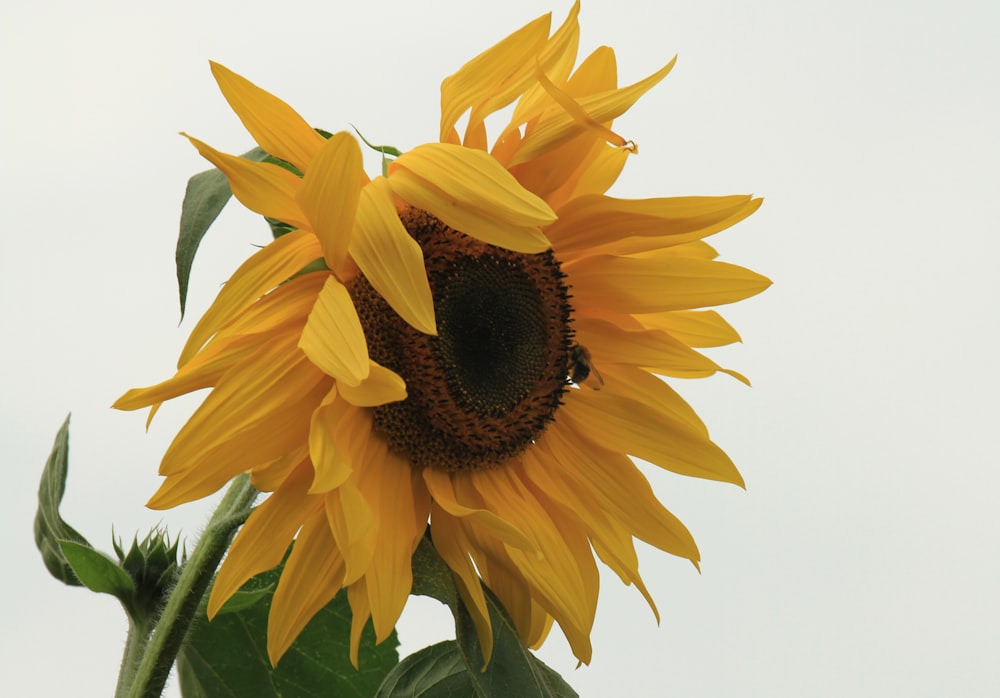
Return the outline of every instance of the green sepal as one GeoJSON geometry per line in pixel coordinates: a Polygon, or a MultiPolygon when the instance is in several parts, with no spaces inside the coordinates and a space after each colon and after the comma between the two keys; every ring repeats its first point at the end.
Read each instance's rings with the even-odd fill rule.
{"type": "Polygon", "coordinates": [[[80,586],[81,582],[75,574],[60,545],[60,541],[71,541],[92,549],[89,542],[60,516],[59,509],[65,490],[65,485],[68,471],[69,433],[69,417],[68,415],[56,436],[52,450],[44,468],[39,487],[38,496],[39,503],[34,523],[35,543],[41,554],[45,565],[51,574],[57,579],[68,585],[80,586]]]}
{"type": "Polygon", "coordinates": [[[276,239],[297,229],[291,225],[270,217],[264,217],[270,228],[273,238],[276,239]]]}
{"type": "Polygon", "coordinates": [[[214,698],[218,696],[253,696],[257,698],[341,696],[372,696],[387,674],[398,662],[398,641],[394,632],[382,643],[377,645],[370,621],[362,634],[359,653],[359,669],[355,669],[349,660],[351,613],[346,591],[342,591],[314,616],[282,658],[276,668],[272,668],[266,650],[266,632],[273,594],[283,565],[250,580],[242,589],[255,599],[249,605],[226,613],[220,612],[211,622],[205,618],[203,604],[189,631],[177,659],[176,669],[183,698],[214,698]]]}
{"type": "MultiPolygon", "coordinates": [[[[232,195],[226,176],[217,167],[192,176],[188,181],[182,206],[180,226],[175,255],[181,313],[182,319],[186,308],[186,299],[193,260],[203,237],[232,195]]],[[[240,156],[252,161],[259,162],[269,157],[261,148],[257,147],[240,156]]]]}
{"type": "Polygon", "coordinates": [[[111,558],[89,546],[72,541],[59,541],[60,547],[75,575],[85,587],[95,592],[111,594],[124,602],[135,592],[135,586],[130,576],[111,558]]]}
{"type": "Polygon", "coordinates": [[[510,695],[525,698],[570,698],[578,695],[556,672],[542,662],[524,645],[512,621],[499,601],[487,587],[483,587],[491,622],[494,652],[486,663],[473,619],[457,591],[451,571],[437,553],[429,537],[424,536],[413,556],[413,593],[433,597],[449,606],[455,619],[456,639],[421,651],[403,661],[389,676],[378,694],[379,698],[405,698],[409,696],[424,698],[443,698],[450,695],[467,695],[479,698],[503,698],[510,695]],[[455,666],[455,661],[460,661],[466,676],[463,680],[455,666]]]}

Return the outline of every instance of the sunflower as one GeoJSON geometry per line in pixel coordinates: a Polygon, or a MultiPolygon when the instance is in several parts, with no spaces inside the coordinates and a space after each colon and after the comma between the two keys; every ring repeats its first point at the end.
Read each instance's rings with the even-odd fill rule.
{"type": "Polygon", "coordinates": [[[272,601],[266,646],[275,664],[314,614],[345,587],[353,611],[352,656],[355,662],[361,629],[371,618],[379,642],[392,632],[412,588],[411,556],[427,528],[475,621],[486,655],[492,646],[484,583],[500,598],[526,644],[538,647],[556,621],[579,659],[589,663],[598,591],[596,556],[655,606],[639,574],[634,538],[698,564],[698,548],[685,526],[661,505],[630,455],[677,473],[743,485],[740,474],[693,411],[661,377],[705,377],[723,369],[695,349],[737,342],[738,334],[709,306],[737,301],[766,289],[767,278],[721,261],[703,239],[749,216],[761,202],[749,196],[620,199],[605,194],[636,147],[611,130],[611,124],[672,69],[673,61],[638,83],[619,88],[614,50],[602,46],[577,65],[577,5],[551,36],[549,15],[538,18],[471,61],[443,82],[440,141],[420,145],[393,159],[382,176],[364,174],[358,142],[344,131],[325,139],[284,102],[217,63],[211,68],[224,96],[262,149],[285,165],[245,161],[190,138],[200,153],[226,174],[235,196],[250,209],[294,228],[253,255],[236,271],[192,332],[173,377],[155,386],[128,391],[114,407],[137,410],[203,388],[213,388],[167,450],[159,471],[166,478],[148,506],[165,509],[211,494],[243,471],[269,496],[244,524],[219,572],[209,600],[210,617],[251,577],[277,565],[295,540],[272,601]],[[485,120],[512,105],[508,121],[491,141],[485,120]]]}

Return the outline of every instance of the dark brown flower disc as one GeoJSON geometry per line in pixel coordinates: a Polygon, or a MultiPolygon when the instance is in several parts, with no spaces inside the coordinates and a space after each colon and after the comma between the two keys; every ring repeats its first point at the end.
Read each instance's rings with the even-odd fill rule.
{"type": "Polygon", "coordinates": [[[571,336],[568,296],[559,264],[550,251],[526,255],[483,243],[453,229],[422,210],[409,209],[401,213],[401,221],[422,248],[436,316],[438,336],[425,335],[401,319],[361,275],[348,284],[364,328],[371,358],[401,375],[407,386],[407,399],[373,408],[376,428],[396,452],[409,459],[413,465],[456,471],[494,466],[527,448],[552,420],[566,388],[571,336]]]}

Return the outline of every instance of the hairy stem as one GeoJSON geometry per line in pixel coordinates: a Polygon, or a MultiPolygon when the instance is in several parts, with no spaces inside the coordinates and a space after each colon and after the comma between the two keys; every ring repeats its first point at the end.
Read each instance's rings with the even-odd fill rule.
{"type": "MultiPolygon", "coordinates": [[[[134,698],[158,698],[161,694],[170,671],[192,620],[235,531],[246,519],[258,494],[245,474],[234,480],[197,544],[190,558],[185,564],[151,635],[143,633],[149,641],[136,640],[136,648],[132,647],[134,629],[130,626],[129,640],[126,650],[126,660],[131,656],[139,661],[131,679],[124,687],[120,677],[118,695],[134,698]]],[[[122,676],[130,673],[123,661],[122,676]]]]}

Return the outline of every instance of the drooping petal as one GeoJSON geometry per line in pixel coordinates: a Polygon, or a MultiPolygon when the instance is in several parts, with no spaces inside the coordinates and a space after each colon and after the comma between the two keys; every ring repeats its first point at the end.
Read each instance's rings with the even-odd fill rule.
{"type": "MultiPolygon", "coordinates": [[[[269,418],[271,401],[280,398],[287,408],[291,408],[323,388],[324,377],[294,348],[294,338],[278,337],[260,347],[253,360],[247,360],[232,368],[182,428],[165,454],[160,469],[161,474],[170,475],[193,469],[206,458],[207,453],[225,444],[243,451],[238,436],[245,430],[256,427],[270,429],[269,423],[284,423],[288,417],[269,418]]],[[[247,463],[246,470],[284,454],[284,449],[267,445],[247,463]]],[[[290,413],[293,419],[300,416],[295,409],[286,409],[281,414],[290,413]]],[[[213,460],[213,465],[209,472],[219,467],[213,460]]],[[[292,433],[299,433],[302,427],[296,427],[292,433]]]]}
{"type": "Polygon", "coordinates": [[[328,381],[285,340],[276,340],[262,347],[258,355],[263,363],[248,361],[235,368],[210,394],[177,435],[164,456],[159,472],[168,478],[147,505],[153,508],[167,508],[211,494],[240,473],[268,463],[293,450],[308,437],[308,414],[328,388],[328,381]],[[276,399],[283,409],[276,413],[270,406],[276,399]]]}
{"type": "Polygon", "coordinates": [[[457,517],[472,517],[476,524],[500,540],[512,546],[532,551],[536,550],[535,543],[522,531],[493,513],[484,509],[467,506],[459,502],[451,475],[434,468],[425,468],[422,474],[429,491],[435,502],[450,515],[457,517]]]}
{"type": "Polygon", "coordinates": [[[203,142],[186,134],[181,134],[186,136],[202,155],[226,175],[234,196],[249,209],[262,215],[280,220],[296,228],[309,228],[309,222],[296,200],[295,194],[300,182],[294,174],[275,164],[267,162],[255,162],[220,152],[203,142]]]}
{"type": "Polygon", "coordinates": [[[344,562],[329,529],[325,511],[319,508],[307,516],[275,590],[268,619],[267,649],[270,662],[274,667],[312,617],[332,599],[343,585],[344,573],[344,562]]]}
{"type": "Polygon", "coordinates": [[[350,386],[357,386],[368,376],[370,368],[367,344],[355,306],[345,286],[331,275],[326,280],[303,330],[298,345],[314,364],[325,373],[350,386]]]}
{"type": "Polygon", "coordinates": [[[589,546],[580,531],[567,526],[560,526],[511,469],[497,468],[474,473],[471,481],[496,514],[505,520],[516,522],[520,528],[527,529],[542,555],[526,554],[524,550],[508,547],[507,552],[544,607],[559,623],[579,659],[585,663],[590,661],[590,631],[596,609],[596,570],[589,546]]]}
{"type": "Polygon", "coordinates": [[[376,639],[380,642],[390,634],[399,618],[411,590],[412,582],[412,556],[427,527],[427,519],[430,509],[430,497],[422,481],[407,461],[390,452],[384,442],[376,442],[366,455],[366,467],[359,479],[359,485],[376,518],[378,529],[371,562],[365,576],[376,639]]]}
{"type": "Polygon", "coordinates": [[[422,332],[433,335],[437,333],[432,296],[425,269],[423,254],[419,244],[409,234],[401,222],[393,203],[392,192],[386,179],[378,176],[362,190],[349,250],[352,257],[373,287],[403,319],[422,332]]]}
{"type": "Polygon", "coordinates": [[[635,584],[647,601],[659,623],[659,613],[638,572],[638,560],[633,543],[631,529],[619,521],[616,511],[610,511],[590,491],[591,483],[578,488],[572,480],[568,482],[554,475],[550,463],[554,456],[548,449],[531,449],[524,454],[520,477],[533,488],[542,492],[550,501],[550,511],[558,507],[562,516],[572,519],[575,525],[585,530],[595,551],[604,562],[615,571],[625,584],[635,584]]]}
{"type": "Polygon", "coordinates": [[[357,211],[363,176],[361,152],[356,140],[345,132],[339,132],[330,137],[317,152],[296,193],[296,199],[310,222],[310,226],[320,241],[328,267],[339,273],[343,268],[357,211]]]}
{"type": "Polygon", "coordinates": [[[560,492],[571,490],[586,492],[613,519],[622,523],[637,537],[664,551],[696,562],[700,559],[697,545],[687,528],[659,502],[646,478],[626,455],[600,446],[597,440],[570,427],[548,430],[540,441],[541,446],[537,457],[545,461],[548,473],[560,483],[557,488],[560,492]]]}
{"type": "Polygon", "coordinates": [[[390,169],[388,180],[393,191],[407,202],[434,215],[452,228],[488,243],[525,253],[537,253],[549,248],[549,242],[538,228],[555,220],[556,215],[545,202],[521,187],[513,177],[490,154],[447,144],[425,144],[400,156],[390,169]]]}
{"type": "Polygon", "coordinates": [[[349,479],[337,489],[327,494],[325,498],[327,523],[345,564],[343,584],[349,585],[363,577],[370,565],[376,544],[375,535],[378,531],[378,521],[372,507],[362,494],[353,480],[349,479]]]}
{"type": "Polygon", "coordinates": [[[449,514],[432,499],[431,512],[431,532],[435,548],[454,574],[457,588],[474,622],[484,657],[491,657],[493,648],[493,636],[488,607],[477,570],[469,556],[474,547],[464,531],[462,519],[449,514]]]}
{"type": "Polygon", "coordinates": [[[297,273],[321,254],[316,238],[304,231],[295,231],[279,238],[256,253],[243,263],[224,286],[212,304],[193,329],[181,353],[178,363],[178,368],[186,364],[215,332],[266,293],[297,273]]]}
{"type": "Polygon", "coordinates": [[[262,149],[273,156],[291,163],[304,173],[310,162],[323,143],[323,138],[307,124],[305,120],[286,103],[220,64],[210,61],[212,71],[225,98],[262,149]]]}
{"type": "Polygon", "coordinates": [[[576,390],[568,392],[565,405],[561,409],[561,418],[576,434],[583,434],[608,450],[619,453],[628,453],[671,471],[688,476],[733,483],[742,487],[745,483],[732,461],[721,449],[702,434],[685,428],[679,423],[650,406],[620,395],[615,395],[605,391],[576,390]]]}
{"type": "Polygon", "coordinates": [[[208,618],[213,618],[226,601],[250,578],[279,564],[283,558],[296,532],[312,510],[316,511],[321,505],[321,498],[309,497],[307,489],[311,475],[308,467],[303,467],[293,473],[283,487],[258,506],[243,525],[230,547],[213,585],[208,604],[208,618]]]}
{"type": "Polygon", "coordinates": [[[315,473],[309,490],[309,494],[320,494],[340,486],[350,475],[353,469],[353,451],[350,441],[345,442],[345,438],[350,439],[355,433],[354,411],[346,401],[338,398],[338,386],[334,385],[318,407],[313,412],[311,416],[308,441],[309,445],[309,454],[315,473]]]}
{"type": "Polygon", "coordinates": [[[359,669],[359,651],[362,632],[366,626],[371,616],[371,610],[366,585],[366,581],[363,577],[354,583],[347,587],[348,599],[352,614],[351,624],[349,657],[355,669],[359,669]]]}
{"type": "Polygon", "coordinates": [[[358,386],[351,386],[344,383],[339,385],[340,395],[346,402],[359,407],[371,407],[404,400],[407,396],[405,382],[398,374],[371,360],[369,374],[358,386]]]}

